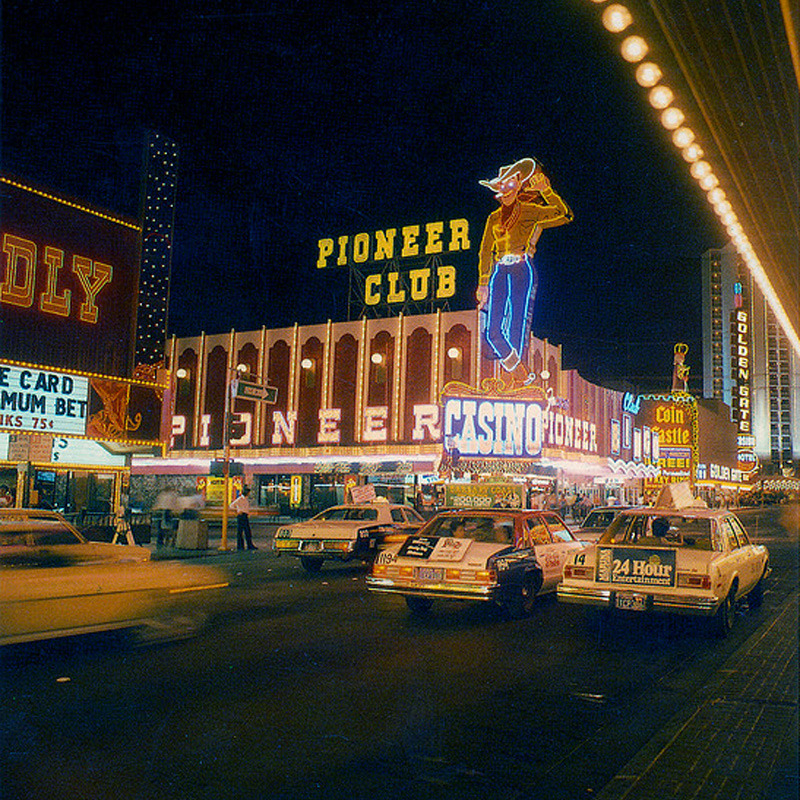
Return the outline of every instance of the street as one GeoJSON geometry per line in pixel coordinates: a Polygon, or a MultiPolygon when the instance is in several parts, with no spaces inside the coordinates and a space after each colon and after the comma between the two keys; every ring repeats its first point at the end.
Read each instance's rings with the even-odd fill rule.
{"type": "MultiPolygon", "coordinates": [[[[798,590],[798,533],[796,524],[768,509],[744,512],[741,516],[754,538],[769,545],[773,570],[761,610],[741,609],[730,637],[715,639],[701,620],[636,618],[589,625],[582,609],[541,598],[529,619],[509,620],[488,606],[436,603],[428,616],[414,618],[401,600],[367,594],[363,565],[326,563],[319,574],[306,574],[294,559],[274,556],[270,549],[214,556],[214,561],[230,571],[231,587],[205,631],[190,639],[146,646],[120,633],[5,648],[0,654],[3,705],[0,726],[0,797],[72,800],[176,798],[304,800],[308,798],[546,798],[567,800],[595,797],[672,717],[696,701],[694,696],[755,633],[769,624],[798,590]]],[[[789,705],[796,725],[797,692],[789,705]]]]}

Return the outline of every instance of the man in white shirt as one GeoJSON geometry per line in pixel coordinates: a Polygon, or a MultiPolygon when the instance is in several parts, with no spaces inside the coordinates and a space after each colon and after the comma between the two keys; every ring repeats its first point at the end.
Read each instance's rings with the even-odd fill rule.
{"type": "Polygon", "coordinates": [[[258,548],[253,544],[249,519],[250,504],[249,499],[250,487],[244,486],[240,495],[231,503],[229,508],[237,513],[237,550],[254,550],[258,548]]]}

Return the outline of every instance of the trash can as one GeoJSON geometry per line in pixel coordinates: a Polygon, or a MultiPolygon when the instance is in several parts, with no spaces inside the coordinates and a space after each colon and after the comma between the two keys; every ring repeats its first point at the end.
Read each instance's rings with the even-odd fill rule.
{"type": "Polygon", "coordinates": [[[179,549],[207,549],[208,545],[208,523],[196,518],[181,518],[178,522],[176,541],[176,547],[179,549]]]}

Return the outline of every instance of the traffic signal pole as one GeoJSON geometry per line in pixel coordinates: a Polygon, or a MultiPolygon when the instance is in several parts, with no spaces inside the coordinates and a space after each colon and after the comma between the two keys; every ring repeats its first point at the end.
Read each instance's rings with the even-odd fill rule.
{"type": "Polygon", "coordinates": [[[223,428],[224,449],[222,523],[220,551],[228,551],[228,529],[230,494],[230,443],[232,403],[232,396],[236,389],[236,381],[232,371],[228,371],[227,376],[225,398],[224,423],[223,428]]]}

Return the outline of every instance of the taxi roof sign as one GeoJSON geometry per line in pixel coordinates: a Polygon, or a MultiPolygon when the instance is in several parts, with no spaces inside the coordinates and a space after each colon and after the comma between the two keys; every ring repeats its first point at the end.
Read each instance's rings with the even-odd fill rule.
{"type": "Polygon", "coordinates": [[[688,482],[680,482],[667,484],[662,487],[657,497],[654,507],[665,509],[670,509],[707,508],[707,504],[703,499],[695,497],[688,482]]]}

